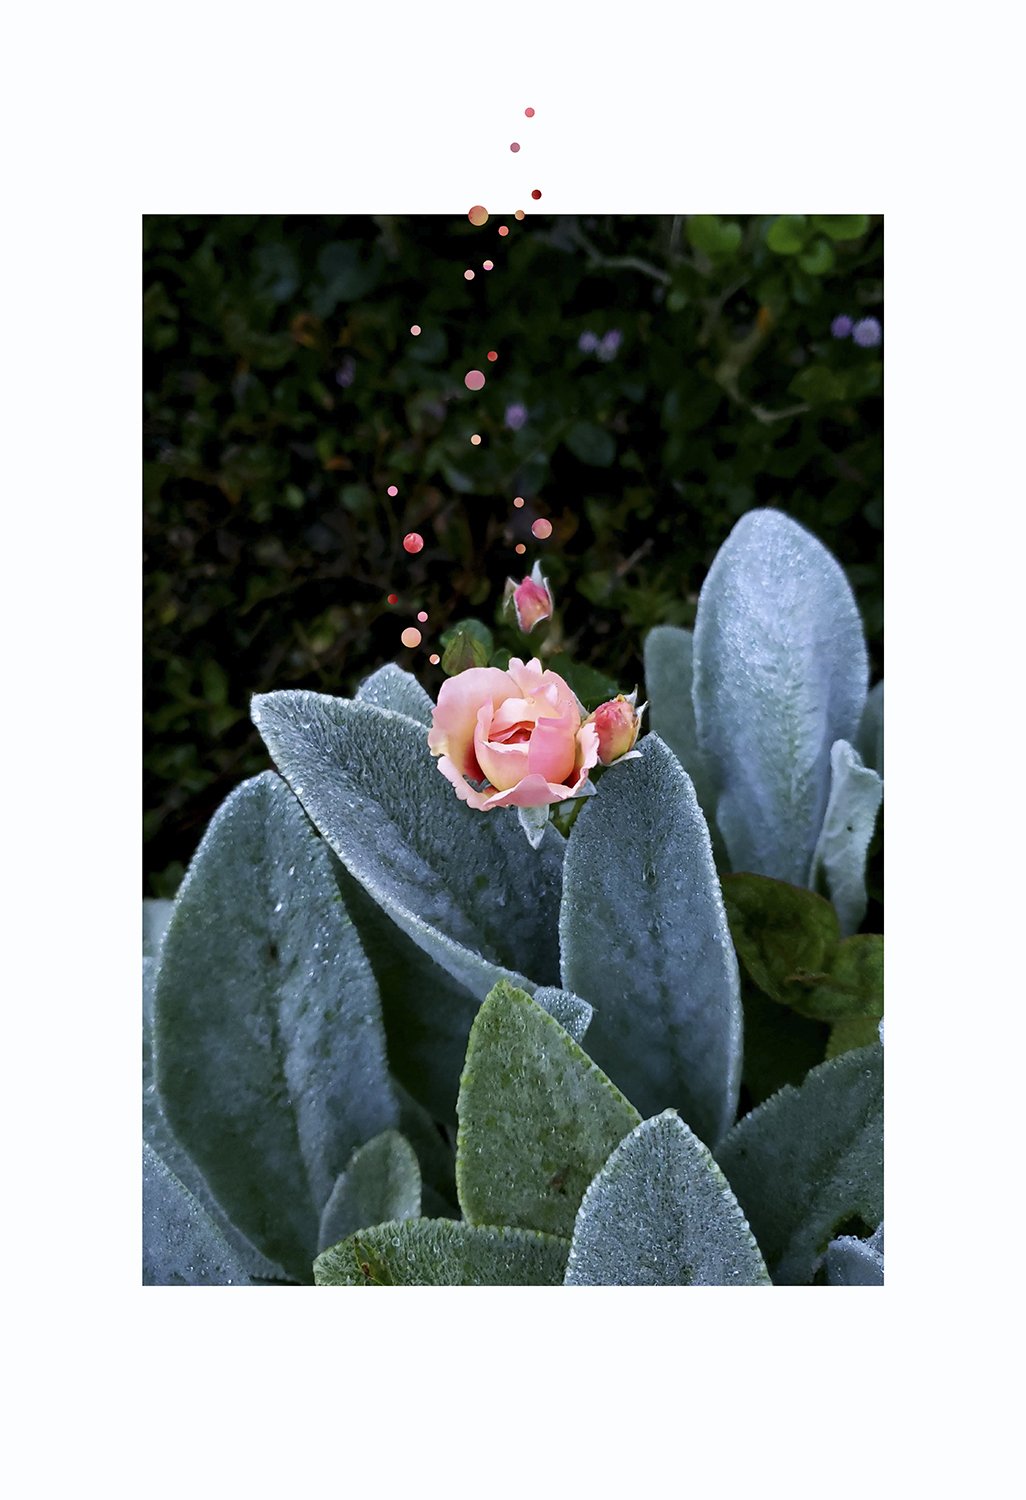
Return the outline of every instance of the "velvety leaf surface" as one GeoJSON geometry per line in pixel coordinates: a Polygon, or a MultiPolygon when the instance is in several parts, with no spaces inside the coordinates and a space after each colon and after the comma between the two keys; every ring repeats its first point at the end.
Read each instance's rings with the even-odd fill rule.
{"type": "Polygon", "coordinates": [[[831,775],[829,799],[813,859],[812,884],[824,881],[838,915],[842,935],[848,936],[856,932],[865,914],[867,903],[865,875],[867,854],[883,795],[883,782],[875,771],[863,765],[860,757],[850,744],[842,740],[832,746],[830,759],[831,775]]]}
{"type": "Polygon", "coordinates": [[[884,681],[880,680],[868,693],[858,732],[856,747],[864,763],[883,777],[884,773],[884,681]]]}
{"type": "Polygon", "coordinates": [[[868,1241],[852,1236],[843,1236],[832,1241],[826,1250],[825,1262],[826,1284],[834,1286],[882,1286],[884,1282],[884,1264],[882,1226],[868,1241]]]}
{"type": "Polygon", "coordinates": [[[839,1226],[856,1216],[868,1225],[880,1223],[883,1213],[883,1051],[878,1044],[848,1053],[813,1070],[799,1089],[785,1088],[738,1123],[717,1154],[720,1163],[751,1226],[776,1284],[809,1284],[818,1261],[839,1226]]]}
{"type": "Polygon", "coordinates": [[[646,637],[644,647],[644,667],[650,726],[677,756],[692,781],[715,844],[715,798],[714,783],[698,742],[693,699],[693,631],[673,626],[656,626],[646,637]]]}
{"type": "Polygon", "coordinates": [[[411,1146],[398,1132],[390,1130],[382,1133],[354,1151],[345,1171],[340,1175],[321,1215],[319,1238],[319,1250],[336,1244],[356,1231],[388,1222],[418,1218],[421,1212],[421,1176],[417,1158],[411,1146]]]}
{"type": "Polygon", "coordinates": [[[249,1283],[247,1271],[204,1208],[150,1146],[143,1143],[143,1285],[239,1285],[249,1283]]]}
{"type": "Polygon", "coordinates": [[[514,1228],[476,1227],[455,1221],[423,1219],[383,1225],[358,1234],[318,1256],[313,1270],[316,1285],[396,1285],[419,1286],[464,1285],[560,1285],[569,1248],[567,1240],[514,1228]]]}
{"type": "Polygon", "coordinates": [[[533,983],[550,984],[558,979],[558,942],[555,918],[560,893],[563,838],[551,828],[537,851],[528,849],[514,814],[502,809],[484,815],[462,804],[437,768],[421,729],[404,716],[364,703],[300,691],[283,691],[253,698],[252,717],[271,754],[321,833],[353,874],[421,948],[480,999],[498,979],[529,970],[533,983]]]}
{"type": "Polygon", "coordinates": [[[587,1189],[576,1218],[565,1277],[565,1285],[770,1285],[769,1277],[754,1239],[729,1185],[707,1149],[673,1111],[643,1122],[617,1147],[587,1189]]]}
{"type": "Polygon", "coordinates": [[[367,702],[375,706],[404,714],[426,728],[431,728],[433,705],[432,700],[413,675],[390,662],[374,672],[358,686],[355,700],[367,702]]]}
{"type": "Polygon", "coordinates": [[[376,986],[334,881],[326,849],[309,827],[294,797],[270,771],[241,785],[216,812],[182,885],[162,947],[155,1002],[156,1079],[162,1107],[172,1131],[198,1165],[216,1199],[241,1231],[292,1275],[309,1280],[321,1210],[355,1146],[397,1122],[398,1108],[390,1086],[376,986]]]}
{"type": "Polygon", "coordinates": [[[716,817],[734,869],[767,875],[798,885],[808,885],[812,857],[828,801],[830,748],[837,739],[854,739],[865,703],[868,665],[860,618],[850,587],[838,563],[814,536],[778,511],[763,508],[744,515],[717,554],[699,596],[694,639],[694,697],[699,746],[718,779],[716,817]]]}
{"type": "Polygon", "coordinates": [[[569,991],[553,987],[538,987],[531,997],[568,1032],[575,1042],[582,1044],[594,1014],[592,1006],[569,991]]]}
{"type": "Polygon", "coordinates": [[[641,741],[641,757],[607,771],[598,794],[581,810],[568,839],[560,923],[564,985],[593,1004],[595,1015],[588,1033],[589,1052],[643,1109],[653,1114],[672,1104],[702,1139],[715,1144],[734,1120],[740,1076],[742,1020],[738,971],[707,829],[688,776],[656,734],[641,741]]]}
{"type": "Polygon", "coordinates": [[[156,958],[165,931],[173,908],[173,901],[165,899],[155,899],[143,898],[143,954],[145,958],[156,958]]]}
{"type": "Polygon", "coordinates": [[[458,1104],[457,1187],[464,1216],[471,1224],[509,1224],[570,1236],[579,1202],[590,1180],[613,1148],[641,1120],[634,1108],[582,1050],[570,1035],[527,994],[505,983],[496,986],[482,1006],[472,1028],[458,1104]]]}

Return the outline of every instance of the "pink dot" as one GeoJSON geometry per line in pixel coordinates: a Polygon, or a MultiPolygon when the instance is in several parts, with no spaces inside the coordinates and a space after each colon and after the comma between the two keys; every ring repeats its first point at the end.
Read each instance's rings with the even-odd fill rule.
{"type": "Polygon", "coordinates": [[[410,332],[412,336],[419,336],[422,331],[420,325],[415,324],[410,327],[410,332]]]}
{"type": "Polygon", "coordinates": [[[513,499],[513,504],[515,508],[523,508],[525,502],[524,497],[518,496],[513,499]]]}
{"type": "Polygon", "coordinates": [[[387,489],[387,494],[391,497],[395,497],[398,493],[398,488],[394,485],[390,485],[387,489]]]}
{"type": "Polygon", "coordinates": [[[409,648],[414,648],[420,644],[422,639],[421,632],[414,627],[408,627],[401,632],[401,640],[403,645],[409,648]]]}
{"type": "Polygon", "coordinates": [[[553,528],[551,522],[543,518],[538,518],[532,525],[532,533],[538,539],[546,539],[551,536],[553,528]]]}
{"type": "Polygon", "coordinates": [[[467,372],[464,378],[465,387],[472,391],[477,391],[482,389],[486,382],[484,374],[478,370],[474,369],[467,372]]]}
{"type": "Polygon", "coordinates": [[[487,271],[493,270],[493,263],[490,259],[483,262],[483,269],[487,271]]]}
{"type": "Polygon", "coordinates": [[[429,617],[428,612],[424,611],[419,611],[417,615],[417,620],[421,623],[427,622],[429,617]]]}
{"type": "Polygon", "coordinates": [[[411,554],[419,553],[424,548],[424,542],[423,537],[419,534],[414,532],[406,535],[403,540],[403,546],[406,551],[411,554]]]}
{"type": "Polygon", "coordinates": [[[527,107],[524,112],[527,118],[533,118],[535,114],[535,110],[533,108],[527,107]]]}
{"type": "Polygon", "coordinates": [[[503,225],[498,228],[498,234],[503,237],[507,236],[509,232],[508,226],[503,225]]]}
{"type": "Polygon", "coordinates": [[[478,434],[473,434],[470,439],[471,445],[477,446],[481,444],[482,440],[481,436],[478,434]]]}
{"type": "Polygon", "coordinates": [[[464,273],[464,278],[468,280],[473,280],[475,275],[474,270],[467,268],[464,273]]]}
{"type": "Polygon", "coordinates": [[[520,144],[515,142],[510,144],[510,150],[514,153],[519,152],[520,148],[520,144]]]}
{"type": "Polygon", "coordinates": [[[433,665],[438,665],[440,661],[440,657],[436,654],[432,654],[429,658],[429,662],[433,665]]]}

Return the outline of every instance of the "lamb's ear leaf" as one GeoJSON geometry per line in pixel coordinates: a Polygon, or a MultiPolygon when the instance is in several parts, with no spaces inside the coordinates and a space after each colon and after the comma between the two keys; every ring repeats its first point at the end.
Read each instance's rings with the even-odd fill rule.
{"type": "Polygon", "coordinates": [[[831,775],[829,799],[813,858],[811,884],[824,883],[838,915],[842,934],[846,936],[856,933],[866,912],[867,900],[865,876],[867,855],[883,794],[883,782],[875,771],[863,765],[861,758],[847,741],[839,740],[832,746],[830,759],[831,775]]]}
{"type": "Polygon", "coordinates": [[[406,1285],[411,1286],[468,1285],[559,1285],[562,1281],[569,1246],[567,1240],[520,1229],[501,1227],[479,1227],[449,1220],[419,1219],[381,1225],[358,1233],[319,1255],[314,1265],[314,1283],[324,1286],[406,1285]]]}
{"type": "Polygon", "coordinates": [[[159,952],[161,942],[173,909],[173,901],[167,899],[143,898],[143,954],[145,958],[156,958],[159,952]]]}
{"type": "Polygon", "coordinates": [[[389,662],[361,682],[356,692],[356,699],[384,709],[402,713],[425,728],[431,728],[433,707],[432,700],[413,675],[389,662]]]}
{"type": "Polygon", "coordinates": [[[674,626],[657,626],[648,633],[644,645],[645,691],[649,706],[649,726],[674,753],[691,779],[709,828],[715,851],[718,835],[715,826],[715,798],[714,782],[698,742],[693,699],[693,631],[674,626]]]}
{"type": "Polygon", "coordinates": [[[565,1278],[565,1285],[770,1285],[770,1281],[756,1242],[728,1184],[708,1150],[672,1110],[643,1122],[618,1145],[589,1186],[577,1214],[565,1278]]]}
{"type": "Polygon", "coordinates": [[[143,1142],[143,1285],[243,1285],[249,1282],[247,1270],[206,1210],[149,1145],[143,1142]]]}
{"type": "Polygon", "coordinates": [[[383,1223],[418,1218],[421,1213],[421,1176],[417,1158],[410,1144],[397,1131],[389,1130],[373,1138],[354,1151],[344,1172],[339,1176],[321,1215],[319,1237],[319,1250],[335,1245],[357,1231],[383,1223]]]}
{"type": "Polygon", "coordinates": [[[870,767],[883,777],[884,773],[884,682],[882,678],[868,693],[857,736],[856,747],[866,766],[870,767]]]}
{"type": "Polygon", "coordinates": [[[740,1080],[742,1018],[738,969],[705,822],[686,771],[656,734],[643,738],[640,756],[605,773],[600,792],[577,816],[568,840],[560,923],[564,985],[593,1004],[595,1013],[588,1035],[588,1051],[641,1108],[654,1112],[671,1101],[701,1138],[714,1145],[734,1121],[740,1080]]]}
{"type": "Polygon", "coordinates": [[[798,1090],[788,1086],[739,1122],[716,1155],[756,1236],[775,1283],[799,1286],[810,1283],[822,1253],[839,1228],[856,1218],[872,1227],[883,1217],[883,1048],[874,1044],[815,1067],[798,1090]]]}
{"type": "Polygon", "coordinates": [[[553,987],[539,987],[534,991],[533,999],[567,1031],[576,1043],[582,1044],[594,1014],[592,1006],[570,991],[553,987]]]}
{"type": "Polygon", "coordinates": [[[884,1284],[884,1261],[881,1226],[870,1239],[865,1240],[852,1236],[843,1236],[831,1241],[826,1251],[825,1262],[826,1284],[834,1286],[880,1286],[884,1284]]]}
{"type": "Polygon", "coordinates": [[[527,994],[507,984],[499,984],[482,1005],[472,1028],[458,1104],[457,1185],[463,1216],[472,1224],[505,1224],[569,1236],[583,1191],[613,1148],[640,1120],[637,1112],[566,1031],[527,994]]]}
{"type": "Polygon", "coordinates": [[[564,839],[551,828],[529,861],[515,817],[475,811],[460,801],[434,761],[421,730],[409,718],[362,701],[343,700],[303,691],[281,691],[253,698],[252,717],[276,763],[314,823],[354,877],[423,950],[480,1000],[501,977],[528,985],[554,983],[558,976],[558,938],[554,916],[560,888],[564,839]],[[531,980],[522,980],[521,966],[531,970],[531,980]]]}
{"type": "Polygon", "coordinates": [[[694,700],[699,744],[706,764],[716,770],[716,818],[734,869],[766,875],[798,885],[808,885],[812,858],[828,803],[831,747],[837,739],[854,740],[866,698],[868,663],[861,622],[852,591],[837,561],[810,533],[777,510],[757,508],[741,518],[715,558],[699,596],[694,637],[694,700]]]}
{"type": "Polygon", "coordinates": [[[289,790],[272,771],[242,784],[217,811],[186,874],[162,945],[155,1000],[155,1073],[160,1106],[174,1135],[198,1166],[220,1207],[261,1252],[295,1277],[309,1279],[321,1210],[356,1145],[398,1122],[398,1108],[389,1080],[376,985],[334,881],[327,853],[289,790]]]}

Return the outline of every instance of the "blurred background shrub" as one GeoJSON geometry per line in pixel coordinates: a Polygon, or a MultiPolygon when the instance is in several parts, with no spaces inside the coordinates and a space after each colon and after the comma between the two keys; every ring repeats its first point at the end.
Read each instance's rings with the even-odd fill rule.
{"type": "Polygon", "coordinates": [[[470,615],[492,625],[506,575],[522,577],[540,554],[560,610],[564,649],[630,688],[641,680],[642,637],[656,623],[692,624],[698,590],[713,555],[739,516],[754,505],[777,505],[817,534],[844,565],[864,613],[875,679],[882,673],[882,222],[870,216],[622,216],[555,219],[529,213],[525,221],[493,216],[482,228],[452,217],[150,217],[144,223],[145,893],[171,895],[214,809],[237,782],[269,764],[247,715],[251,693],[291,685],[347,696],[362,676],[389,659],[415,671],[434,697],[442,674],[426,660],[447,627],[470,615]],[[429,612],[422,648],[407,651],[398,638],[420,608],[429,612]],[[535,543],[530,524],[541,515],[553,522],[551,539],[535,543]],[[426,541],[416,557],[402,551],[402,536],[415,529],[426,541]],[[462,379],[472,367],[486,373],[486,388],[471,394],[462,379]]]}

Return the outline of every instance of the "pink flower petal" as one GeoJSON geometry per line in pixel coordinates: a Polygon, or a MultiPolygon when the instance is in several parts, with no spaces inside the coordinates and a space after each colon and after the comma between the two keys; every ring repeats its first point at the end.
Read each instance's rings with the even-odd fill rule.
{"type": "Polygon", "coordinates": [[[477,791],[470,787],[448,755],[442,755],[437,762],[438,770],[449,780],[460,799],[476,810],[490,810],[489,793],[477,791]]]}
{"type": "Polygon", "coordinates": [[[516,693],[515,685],[508,675],[497,668],[484,667],[469,669],[446,680],[442,685],[432,716],[432,728],[427,739],[432,754],[448,754],[460,770],[476,779],[480,779],[480,769],[474,755],[474,736],[479,710],[485,702],[492,709],[516,693]]]}
{"type": "Polygon", "coordinates": [[[477,761],[484,775],[493,786],[501,791],[510,789],[528,773],[529,767],[528,757],[529,741],[522,741],[510,744],[490,741],[488,737],[492,719],[492,707],[485,703],[479,711],[474,739],[474,749],[477,761]]]}
{"type": "Polygon", "coordinates": [[[542,776],[549,782],[555,784],[564,783],[574,770],[576,749],[575,733],[579,730],[579,715],[575,707],[558,718],[539,718],[537,722],[528,747],[528,772],[542,776]]]}

